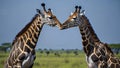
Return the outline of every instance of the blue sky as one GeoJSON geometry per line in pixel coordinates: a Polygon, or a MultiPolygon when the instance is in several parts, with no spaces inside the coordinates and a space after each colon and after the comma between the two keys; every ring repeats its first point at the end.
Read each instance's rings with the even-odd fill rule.
{"type": "MultiPolygon", "coordinates": [[[[0,0],[0,39],[0,44],[6,42],[12,42],[14,39],[17,33],[29,22],[30,22],[36,13],[36,9],[42,9],[41,4],[42,2],[46,3],[46,8],[50,8],[54,11],[53,12],[57,17],[60,21],[62,23],[67,19],[71,12],[75,11],[74,10],[75,5],[81,5],[82,7],[86,12],[85,14],[88,18],[93,27],[93,28],[98,36],[102,42],[111,43],[120,43],[120,6],[120,0],[63,0],[65,1],[61,0],[0,0]]],[[[69,49],[74,49],[79,48],[77,49],[82,49],[81,36],[78,27],[71,28],[66,30],[60,30],[56,27],[49,27],[48,25],[44,25],[38,41],[37,46],[36,48],[40,48],[45,49],[43,48],[54,49],[62,49],[60,48],[69,49]]]]}

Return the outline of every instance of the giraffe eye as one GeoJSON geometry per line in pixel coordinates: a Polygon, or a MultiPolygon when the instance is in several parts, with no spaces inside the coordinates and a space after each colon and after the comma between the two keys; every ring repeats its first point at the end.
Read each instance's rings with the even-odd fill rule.
{"type": "Polygon", "coordinates": [[[52,19],[52,16],[49,16],[51,17],[47,17],[50,19],[52,19]]]}
{"type": "Polygon", "coordinates": [[[73,16],[74,21],[77,17],[78,16],[73,16]]]}
{"type": "Polygon", "coordinates": [[[48,16],[47,18],[52,19],[52,16],[48,16]]]}
{"type": "Polygon", "coordinates": [[[74,21],[77,17],[73,17],[74,21]]]}
{"type": "Polygon", "coordinates": [[[73,19],[77,19],[75,18],[77,17],[73,18],[73,19]]]}

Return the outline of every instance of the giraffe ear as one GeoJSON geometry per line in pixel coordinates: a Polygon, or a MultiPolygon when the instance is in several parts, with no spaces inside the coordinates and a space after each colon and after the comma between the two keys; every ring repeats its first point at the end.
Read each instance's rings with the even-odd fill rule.
{"type": "Polygon", "coordinates": [[[53,10],[51,8],[47,9],[51,12],[53,12],[53,10]]]}
{"type": "Polygon", "coordinates": [[[80,14],[80,15],[84,15],[85,14],[85,10],[82,10],[80,14]]]}
{"type": "Polygon", "coordinates": [[[52,8],[51,11],[52,12],[53,12],[52,8]]]}
{"type": "Polygon", "coordinates": [[[37,13],[41,14],[41,11],[38,9],[36,9],[37,13]]]}
{"type": "Polygon", "coordinates": [[[73,12],[71,12],[71,15],[73,15],[73,12]]]}

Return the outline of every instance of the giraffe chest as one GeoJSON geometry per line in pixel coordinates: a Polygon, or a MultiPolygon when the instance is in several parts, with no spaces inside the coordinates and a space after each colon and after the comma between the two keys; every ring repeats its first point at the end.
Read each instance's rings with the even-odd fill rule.
{"type": "Polygon", "coordinates": [[[87,57],[89,56],[86,56],[86,60],[88,64],[88,67],[91,68],[97,68],[97,63],[95,63],[91,56],[87,57]]]}
{"type": "Polygon", "coordinates": [[[35,55],[34,56],[31,52],[29,53],[28,53],[26,58],[23,60],[22,64],[22,68],[28,68],[29,67],[34,63],[35,55]]]}

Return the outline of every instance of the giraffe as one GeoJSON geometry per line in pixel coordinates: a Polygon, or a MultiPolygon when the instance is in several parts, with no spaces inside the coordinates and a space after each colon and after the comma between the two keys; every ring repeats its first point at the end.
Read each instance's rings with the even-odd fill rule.
{"type": "Polygon", "coordinates": [[[46,10],[45,5],[43,2],[41,5],[43,7],[43,11],[42,12],[38,9],[37,8],[37,13],[29,23],[16,35],[15,40],[13,40],[12,47],[12,48],[6,62],[4,67],[7,68],[32,68],[32,67],[34,63],[34,61],[36,57],[35,53],[35,49],[39,36],[44,24],[47,24],[51,26],[55,26],[58,21],[55,15],[52,14],[51,9],[48,9],[48,11],[46,10]]]}
{"type": "Polygon", "coordinates": [[[69,17],[68,20],[67,20],[63,23],[64,24],[62,25],[67,24],[65,25],[67,29],[68,28],[69,28],[73,27],[78,26],[81,34],[82,35],[82,39],[83,49],[85,53],[86,57],[87,65],[88,63],[88,68],[120,68],[120,59],[119,59],[116,57],[115,56],[111,49],[108,45],[108,44],[101,42],[97,35],[96,34],[93,28],[92,27],[92,26],[87,18],[84,13],[84,10],[81,11],[81,6],[77,6],[76,5],[75,10],[69,17]]]}

